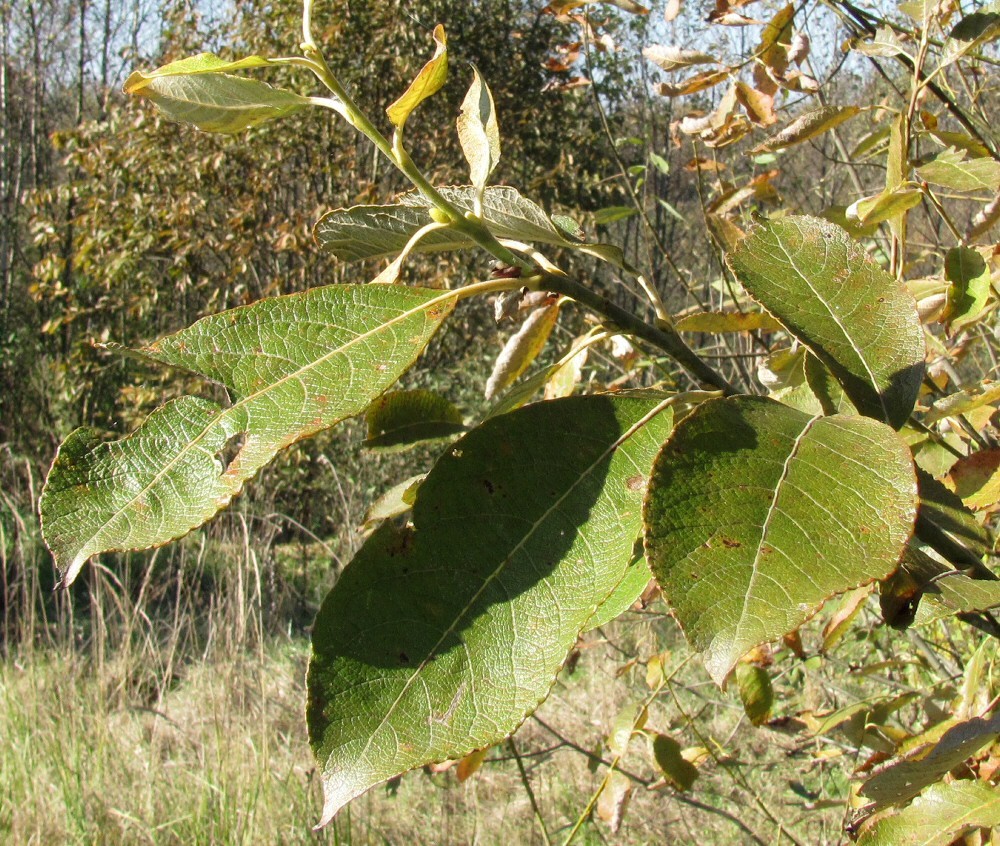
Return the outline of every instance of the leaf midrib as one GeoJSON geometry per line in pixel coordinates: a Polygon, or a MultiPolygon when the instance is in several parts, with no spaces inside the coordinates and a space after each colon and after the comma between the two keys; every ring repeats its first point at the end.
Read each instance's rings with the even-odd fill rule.
{"type": "MultiPolygon", "coordinates": [[[[384,728],[411,687],[436,654],[440,646],[455,630],[487,588],[498,578],[517,552],[519,552],[535,533],[576,489],[608,456],[612,454],[673,402],[673,398],[667,398],[659,403],[610,444],[577,477],[561,496],[546,509],[525,533],[522,539],[503,557],[498,565],[483,581],[481,586],[457,614],[452,622],[407,680],[396,698],[386,711],[381,721],[369,734],[368,740],[358,756],[359,759],[366,759],[367,754],[378,733],[384,728]]],[[[587,617],[580,626],[586,625],[587,617]]]]}
{"type": "Polygon", "coordinates": [[[66,569],[70,572],[94,553],[89,552],[84,555],[84,551],[100,536],[116,523],[136,502],[150,492],[174,467],[184,457],[221,422],[235,415],[238,410],[248,407],[250,403],[276,389],[285,383],[325,363],[360,341],[364,340],[420,312],[425,311],[456,296],[458,291],[450,291],[445,294],[427,301],[417,307],[412,308],[366,332],[359,334],[321,357],[280,378],[258,391],[250,394],[219,414],[182,448],[172,460],[142,489],[109,518],[80,546],[80,550],[66,569]]]}

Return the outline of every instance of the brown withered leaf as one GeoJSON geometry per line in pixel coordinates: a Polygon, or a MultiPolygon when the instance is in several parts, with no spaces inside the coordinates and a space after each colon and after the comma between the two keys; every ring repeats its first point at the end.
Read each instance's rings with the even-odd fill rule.
{"type": "Polygon", "coordinates": [[[849,119],[861,110],[856,106],[824,106],[801,115],[776,134],[750,150],[750,154],[779,150],[813,138],[849,119]]]}
{"type": "Polygon", "coordinates": [[[750,121],[758,126],[769,126],[777,122],[777,116],[774,110],[774,94],[758,90],[739,80],[736,86],[736,98],[743,107],[750,121]]]}
{"type": "Polygon", "coordinates": [[[680,13],[681,9],[681,0],[668,0],[664,10],[664,17],[665,21],[670,22],[676,19],[680,13]]]}
{"type": "Polygon", "coordinates": [[[663,96],[672,97],[687,95],[711,88],[728,78],[729,74],[729,69],[721,69],[702,72],[677,84],[659,83],[656,87],[657,93],[663,96]]]}

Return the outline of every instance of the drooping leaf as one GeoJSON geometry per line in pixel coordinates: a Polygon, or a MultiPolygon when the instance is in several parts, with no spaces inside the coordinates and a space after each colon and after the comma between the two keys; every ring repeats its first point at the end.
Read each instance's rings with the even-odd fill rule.
{"type": "Polygon", "coordinates": [[[497,359],[485,388],[485,397],[488,401],[496,396],[515,381],[530,365],[542,350],[558,319],[559,305],[553,304],[535,310],[525,321],[517,332],[509,338],[497,359]]]}
{"type": "Polygon", "coordinates": [[[923,195],[921,190],[905,185],[891,190],[884,190],[878,194],[861,198],[850,205],[846,211],[846,216],[855,220],[862,225],[871,225],[893,220],[921,203],[923,195]]]}
{"type": "Polygon", "coordinates": [[[427,62],[407,89],[386,111],[391,123],[399,130],[401,130],[409,116],[422,102],[430,97],[444,85],[447,79],[448,67],[447,42],[445,30],[441,25],[437,25],[432,33],[436,45],[434,56],[427,62]]]}
{"type": "Polygon", "coordinates": [[[683,68],[703,64],[717,63],[717,59],[710,54],[697,50],[685,49],[672,46],[653,45],[642,50],[642,54],[645,58],[654,63],[664,71],[671,72],[683,68]]]}
{"type": "Polygon", "coordinates": [[[688,95],[713,87],[729,78],[731,72],[727,69],[721,69],[702,72],[679,83],[660,83],[655,86],[656,92],[662,96],[673,97],[688,95]]]}
{"type": "Polygon", "coordinates": [[[937,741],[914,750],[906,757],[888,763],[878,768],[859,790],[860,794],[875,803],[878,808],[905,802],[918,794],[926,787],[937,781],[968,758],[995,741],[1000,733],[1000,715],[989,718],[977,717],[958,723],[947,730],[937,741]]]}
{"type": "Polygon", "coordinates": [[[858,841],[858,846],[899,846],[904,843],[919,846],[948,846],[976,828],[990,828],[1000,826],[1000,790],[981,781],[962,780],[946,784],[940,783],[931,786],[908,807],[893,816],[880,820],[871,828],[864,832],[858,841]]]}
{"type": "Polygon", "coordinates": [[[990,273],[989,267],[980,252],[968,247],[959,246],[949,249],[945,257],[945,278],[952,284],[947,295],[951,306],[949,313],[949,324],[951,331],[955,332],[975,322],[982,314],[988,300],[991,288],[990,273]]]}
{"type": "Polygon", "coordinates": [[[388,451],[404,449],[423,441],[452,437],[466,430],[461,412],[445,398],[428,390],[416,389],[389,392],[378,398],[369,406],[366,416],[368,435],[364,444],[367,448],[388,451]]]}
{"type": "Polygon", "coordinates": [[[985,8],[962,17],[950,31],[942,56],[942,64],[953,62],[970,51],[1000,36],[1000,4],[995,2],[985,8]]]}
{"type": "Polygon", "coordinates": [[[883,617],[891,627],[904,629],[917,619],[922,622],[956,614],[987,610],[1000,605],[1000,580],[973,579],[966,573],[952,568],[933,558],[918,545],[912,542],[904,554],[899,570],[880,585],[880,605],[883,617]],[[927,605],[933,606],[925,612],[927,605]]]}
{"type": "Polygon", "coordinates": [[[715,334],[745,331],[758,331],[773,332],[782,330],[781,324],[767,313],[758,311],[751,312],[701,312],[685,316],[676,322],[676,328],[683,332],[698,332],[715,334]]]}
{"type": "Polygon", "coordinates": [[[774,109],[774,95],[757,89],[739,80],[736,85],[736,94],[738,102],[742,105],[750,121],[757,126],[768,126],[774,124],[778,119],[774,109]]]}
{"type": "Polygon", "coordinates": [[[977,385],[961,390],[935,401],[924,417],[924,421],[929,425],[943,419],[964,414],[986,405],[992,405],[1000,402],[1000,383],[991,380],[987,380],[977,385]]]}
{"type": "Polygon", "coordinates": [[[826,106],[805,113],[796,118],[783,129],[751,150],[752,154],[775,151],[809,140],[839,125],[857,114],[861,110],[855,106],[826,106]]]}
{"type": "Polygon", "coordinates": [[[740,397],[705,402],[678,425],[656,459],[644,509],[646,557],[674,614],[694,648],[702,652],[711,677],[721,685],[740,658],[753,647],[786,634],[808,619],[829,596],[887,576],[897,565],[910,534],[916,512],[916,485],[912,462],[905,444],[891,430],[872,419],[853,417],[814,417],[763,397],[740,397]]]}
{"type": "Polygon", "coordinates": [[[205,318],[188,328],[137,351],[144,358],[200,374],[227,387],[234,397],[227,409],[205,399],[185,396],[154,411],[134,433],[118,441],[105,441],[92,429],[78,429],[63,442],[49,474],[40,507],[44,535],[61,571],[63,586],[71,583],[87,559],[100,552],[144,548],[163,544],[204,523],[241,491],[243,487],[281,448],[360,412],[410,366],[454,307],[454,295],[426,289],[345,285],[317,288],[303,293],[274,298],[205,318]]]}
{"type": "Polygon", "coordinates": [[[933,160],[915,169],[920,178],[930,183],[961,191],[970,191],[981,190],[994,192],[1000,189],[1000,162],[988,157],[976,158],[968,158],[966,153],[951,147],[936,156],[933,160]]]}
{"type": "Polygon", "coordinates": [[[126,92],[147,98],[169,119],[192,124],[206,132],[235,133],[271,120],[289,115],[310,104],[310,100],[293,92],[273,87],[263,82],[222,73],[204,72],[181,75],[158,75],[154,73],[145,77],[133,74],[126,86],[126,92]]]}
{"type": "Polygon", "coordinates": [[[474,187],[482,189],[499,160],[501,153],[500,136],[493,98],[488,87],[483,81],[477,68],[473,66],[474,79],[463,101],[460,114],[457,120],[459,140],[466,159],[470,167],[470,178],[474,187]]]}
{"type": "Polygon", "coordinates": [[[974,515],[963,503],[960,497],[926,471],[918,468],[917,473],[921,516],[928,519],[941,529],[954,537],[980,558],[993,548],[989,532],[978,523],[974,515]]]}
{"type": "Polygon", "coordinates": [[[426,474],[418,474],[402,481],[393,486],[372,503],[366,512],[362,528],[366,532],[376,528],[381,521],[399,516],[411,510],[416,499],[416,494],[426,474]]]}
{"type": "Polygon", "coordinates": [[[825,364],[843,386],[850,399],[862,413],[882,419],[897,428],[909,419],[923,378],[925,353],[923,331],[913,298],[896,280],[869,260],[864,250],[839,227],[817,218],[792,216],[759,225],[726,260],[747,291],[825,364]]]}
{"type": "Polygon", "coordinates": [[[655,733],[652,738],[650,744],[653,761],[668,784],[682,792],[690,789],[699,775],[697,767],[684,757],[680,744],[673,738],[665,734],[655,733]]]}
{"type": "MultiPolygon", "coordinates": [[[[397,255],[417,232],[431,221],[429,214],[431,205],[422,195],[412,193],[403,196],[399,203],[384,205],[363,205],[327,212],[317,223],[314,231],[317,242],[343,262],[397,255]]],[[[574,245],[551,221],[541,208],[511,187],[487,187],[483,196],[483,218],[496,237],[563,246],[574,245]]],[[[415,252],[449,251],[474,246],[473,241],[450,228],[428,232],[414,248],[415,252]]],[[[470,186],[440,188],[440,193],[462,212],[473,212],[476,190],[470,186]]]]}
{"type": "Polygon", "coordinates": [[[749,664],[739,663],[736,668],[735,677],[739,694],[745,713],[753,726],[760,726],[769,719],[774,700],[773,690],[769,674],[764,668],[749,664]]]}
{"type": "Polygon", "coordinates": [[[410,529],[384,524],[368,540],[327,597],[314,623],[307,717],[312,747],[322,766],[325,799],[324,824],[349,801],[381,781],[427,762],[459,757],[508,736],[545,696],[579,632],[623,577],[640,527],[641,492],[653,457],[669,426],[661,400],[621,396],[586,396],[540,403],[491,419],[459,440],[437,463],[420,488],[410,529]]]}

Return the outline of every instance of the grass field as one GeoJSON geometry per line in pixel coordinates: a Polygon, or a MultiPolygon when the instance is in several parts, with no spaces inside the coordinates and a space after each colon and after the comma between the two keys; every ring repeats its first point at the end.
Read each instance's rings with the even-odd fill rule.
{"type": "MultiPolygon", "coordinates": [[[[23,513],[4,524],[4,633],[0,683],[0,842],[15,844],[347,844],[563,844],[575,828],[573,843],[819,843],[841,843],[849,773],[859,759],[853,740],[750,727],[735,691],[719,692],[687,649],[660,601],[584,638],[574,672],[564,672],[546,703],[518,732],[514,743],[493,748],[478,773],[460,783],[454,767],[438,772],[416,771],[357,800],[323,832],[311,831],[322,805],[318,773],[306,740],[303,714],[309,616],[349,551],[349,540],[258,546],[237,512],[207,534],[196,534],[151,556],[124,556],[88,570],[70,595],[51,595],[51,567],[31,521],[23,513]],[[699,779],[681,794],[658,778],[646,736],[635,735],[600,803],[592,801],[610,771],[608,738],[649,694],[647,663],[654,654],[677,673],[650,702],[646,730],[670,734],[698,764],[699,779]],[[631,793],[616,832],[614,790],[627,784],[631,793]]],[[[833,655],[817,655],[820,619],[806,635],[807,662],[785,649],[776,651],[771,672],[780,699],[774,717],[835,708],[863,693],[864,676],[848,656],[875,663],[886,657],[875,625],[856,626],[833,655]]],[[[920,655],[898,655],[898,667],[920,667],[920,655]]],[[[873,624],[877,617],[869,609],[859,618],[873,624]]]]}

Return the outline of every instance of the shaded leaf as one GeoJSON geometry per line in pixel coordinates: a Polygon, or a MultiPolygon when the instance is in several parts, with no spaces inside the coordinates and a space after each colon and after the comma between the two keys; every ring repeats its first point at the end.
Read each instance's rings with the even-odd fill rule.
{"type": "Polygon", "coordinates": [[[917,473],[921,517],[930,520],[939,528],[951,535],[976,555],[981,557],[992,549],[992,541],[989,533],[976,519],[974,515],[964,504],[959,496],[927,472],[918,468],[917,473]]]}
{"type": "Polygon", "coordinates": [[[741,663],[736,666],[735,677],[739,694],[745,713],[753,726],[760,726],[769,719],[774,700],[773,690],[769,675],[765,669],[751,664],[741,663]]]}
{"type": "Polygon", "coordinates": [[[600,225],[605,225],[632,217],[638,214],[638,210],[634,207],[630,206],[612,206],[599,209],[594,213],[595,222],[600,225]]]}
{"type": "Polygon", "coordinates": [[[559,305],[555,304],[534,310],[525,321],[517,332],[509,338],[497,359],[485,388],[485,397],[488,401],[496,396],[515,381],[530,365],[541,351],[558,319],[559,305]]]}
{"type": "Polygon", "coordinates": [[[651,739],[651,752],[653,761],[666,781],[675,789],[683,792],[690,789],[699,775],[697,767],[683,756],[680,744],[670,736],[656,732],[651,739]]]}
{"type": "Polygon", "coordinates": [[[813,138],[853,117],[861,110],[855,106],[824,106],[801,115],[776,134],[750,150],[750,154],[779,150],[813,138]]]}
{"type": "Polygon", "coordinates": [[[858,846],[899,846],[906,843],[915,846],[947,846],[973,829],[1000,826],[1000,791],[988,784],[978,781],[962,780],[947,784],[941,783],[932,785],[907,808],[892,816],[879,821],[871,828],[864,832],[858,841],[858,846]]]}
{"type": "Polygon", "coordinates": [[[910,534],[916,511],[916,484],[907,446],[888,427],[866,418],[814,417],[765,398],[740,397],[705,402],[677,426],[655,461],[644,511],[646,555],[673,613],[694,648],[705,653],[705,664],[714,680],[721,684],[742,656],[753,647],[786,634],[808,619],[829,596],[887,576],[896,567],[910,534]]]}
{"type": "Polygon", "coordinates": [[[988,157],[968,159],[965,151],[961,151],[952,147],[940,153],[931,161],[917,168],[916,171],[920,178],[932,184],[939,185],[961,191],[984,190],[994,192],[1000,189],[1000,162],[988,157]]]}
{"type": "Polygon", "coordinates": [[[864,250],[840,228],[817,218],[791,216],[759,225],[726,260],[747,291],[829,367],[859,411],[899,427],[908,419],[916,400],[924,372],[924,338],[914,299],[895,279],[869,260],[864,250]]]}
{"type": "Polygon", "coordinates": [[[137,352],[146,359],[189,370],[224,385],[234,397],[229,408],[195,396],[177,399],[154,411],[134,433],[118,441],[104,442],[93,429],[78,429],[63,442],[48,477],[40,506],[44,536],[62,573],[61,584],[70,585],[88,557],[103,551],[140,549],[163,544],[201,525],[226,505],[275,454],[292,443],[358,413],[407,370],[454,307],[454,294],[417,288],[346,286],[330,286],[267,300],[208,317],[137,352]]]}
{"type": "Polygon", "coordinates": [[[672,46],[653,45],[642,50],[642,56],[651,61],[664,71],[671,72],[683,68],[701,64],[717,63],[717,59],[710,54],[697,50],[685,49],[672,46]]]}
{"type": "Polygon", "coordinates": [[[823,639],[821,649],[822,653],[829,653],[844,636],[852,623],[864,606],[873,589],[873,585],[867,585],[849,591],[841,597],[836,609],[827,622],[823,629],[823,639]]]}
{"type": "Polygon", "coordinates": [[[410,115],[420,104],[439,90],[446,82],[448,70],[447,40],[444,28],[439,24],[434,28],[433,37],[436,45],[434,56],[427,62],[407,89],[386,111],[390,121],[397,129],[401,129],[410,115]]]}
{"type": "Polygon", "coordinates": [[[490,90],[483,81],[477,68],[473,66],[474,79],[463,101],[460,114],[457,120],[459,140],[466,159],[470,167],[470,179],[475,188],[483,188],[489,176],[498,163],[501,153],[500,137],[494,103],[490,90]]]}
{"type": "Polygon", "coordinates": [[[271,120],[289,115],[310,104],[310,99],[289,91],[272,87],[264,82],[226,74],[207,72],[184,75],[157,76],[155,72],[147,77],[136,79],[137,74],[133,74],[126,86],[126,92],[147,98],[169,119],[192,124],[206,132],[235,133],[271,120]]]}
{"type": "Polygon", "coordinates": [[[992,3],[989,7],[964,16],[955,25],[949,33],[942,56],[942,64],[950,63],[976,48],[1000,36],[1000,4],[992,3]]]}
{"type": "Polygon", "coordinates": [[[437,463],[420,488],[410,529],[398,529],[386,522],[367,541],[326,598],[314,624],[307,713],[311,745],[322,766],[325,800],[323,824],[349,801],[376,784],[423,763],[462,756],[507,737],[545,696],[579,632],[621,579],[640,528],[641,490],[653,457],[665,434],[660,401],[637,397],[587,396],[540,403],[491,419],[459,440],[437,463]]]}
{"type": "Polygon", "coordinates": [[[484,748],[470,753],[461,759],[457,766],[457,777],[459,782],[463,782],[467,780],[479,770],[484,762],[489,751],[489,748],[484,748]]]}
{"type": "Polygon", "coordinates": [[[782,330],[781,324],[767,313],[759,312],[701,312],[685,316],[676,322],[676,328],[682,332],[724,333],[746,331],[758,331],[773,332],[782,330]]]}
{"type": "Polygon", "coordinates": [[[920,747],[904,758],[893,761],[879,768],[859,789],[860,794],[875,803],[877,808],[908,801],[970,757],[995,741],[1000,732],[1000,715],[988,719],[978,717],[961,722],[948,729],[936,742],[920,747]]]}
{"type": "Polygon", "coordinates": [[[466,430],[461,412],[445,398],[429,390],[418,389],[389,392],[375,400],[366,411],[367,438],[363,445],[370,449],[389,451],[404,449],[423,441],[452,437],[466,430]]]}
{"type": "MultiPolygon", "coordinates": [[[[383,205],[362,205],[327,212],[317,223],[314,232],[317,242],[343,262],[397,255],[418,231],[429,223],[431,204],[419,193],[403,195],[399,203],[383,205]]],[[[575,245],[552,222],[541,208],[511,187],[486,187],[483,197],[483,219],[496,237],[563,246],[575,245]]],[[[445,228],[426,233],[413,248],[414,252],[450,251],[475,246],[473,241],[451,229],[445,228]]],[[[439,192],[460,211],[473,213],[476,189],[470,186],[440,187],[439,192]]]]}

